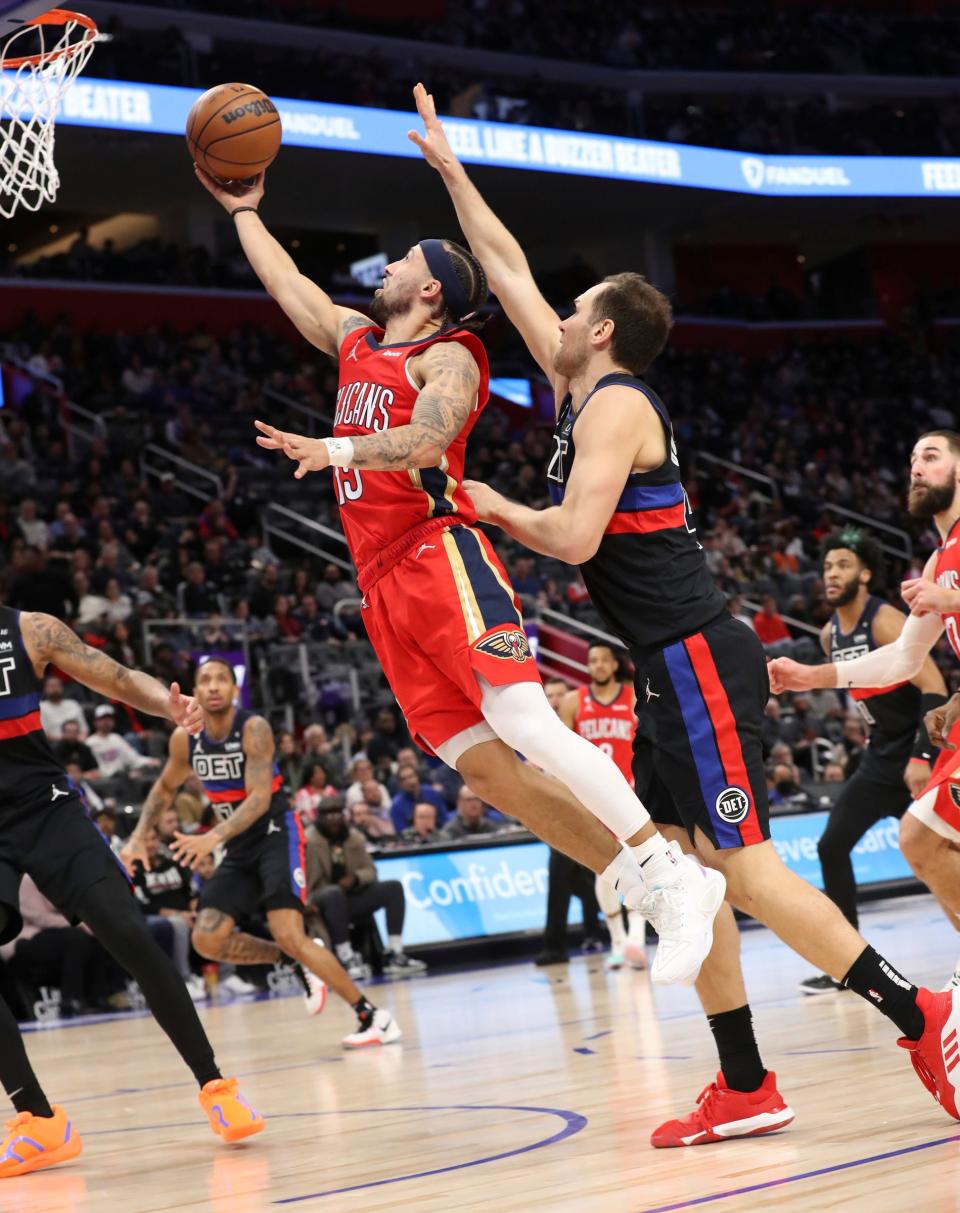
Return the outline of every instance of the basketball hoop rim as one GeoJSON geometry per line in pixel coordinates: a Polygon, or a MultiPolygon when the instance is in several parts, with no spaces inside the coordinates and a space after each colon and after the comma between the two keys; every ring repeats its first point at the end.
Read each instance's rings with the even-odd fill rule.
{"type": "Polygon", "coordinates": [[[98,38],[98,28],[94,20],[83,14],[70,9],[54,8],[24,23],[24,27],[47,25],[53,26],[73,23],[83,27],[83,36],[76,42],[66,47],[57,48],[47,52],[0,60],[0,70],[14,70],[29,64],[39,66],[63,60],[70,60],[98,38]]]}

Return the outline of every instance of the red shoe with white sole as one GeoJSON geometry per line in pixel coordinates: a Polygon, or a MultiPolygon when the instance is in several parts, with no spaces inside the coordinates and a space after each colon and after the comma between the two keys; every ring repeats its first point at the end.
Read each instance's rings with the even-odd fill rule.
{"type": "Polygon", "coordinates": [[[785,1103],[776,1086],[776,1075],[769,1070],[760,1087],[751,1092],[734,1091],[727,1086],[722,1072],[717,1074],[717,1080],[700,1092],[695,1110],[685,1118],[665,1122],[651,1134],[651,1144],[657,1148],[703,1145],[735,1137],[756,1136],[775,1132],[784,1128],[792,1122],[795,1114],[785,1103]]]}
{"type": "Polygon", "coordinates": [[[960,1120],[957,1102],[960,1052],[960,987],[936,993],[921,987],[917,990],[916,1002],[924,1017],[925,1024],[923,1033],[918,1041],[910,1041],[905,1038],[898,1039],[898,1045],[908,1050],[915,1071],[923,1084],[948,1114],[956,1120],[960,1120]]]}

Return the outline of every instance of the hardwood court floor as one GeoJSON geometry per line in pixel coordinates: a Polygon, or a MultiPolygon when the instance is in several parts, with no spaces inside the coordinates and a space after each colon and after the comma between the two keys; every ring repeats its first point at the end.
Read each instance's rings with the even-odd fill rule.
{"type": "MultiPolygon", "coordinates": [[[[345,1056],[338,1044],[352,1017],[333,999],[318,1021],[305,1018],[299,998],[227,1004],[202,1011],[225,1073],[240,1075],[246,1095],[268,1118],[264,1134],[236,1147],[219,1144],[201,1118],[191,1080],[151,1019],[133,1018],[31,1033],[27,1045],[51,1097],[68,1108],[86,1143],[82,1157],[59,1170],[0,1182],[0,1213],[158,1213],[162,1210],[237,1213],[416,1210],[420,1213],[655,1213],[692,1208],[727,1213],[850,1211],[857,1213],[954,1213],[960,1209],[960,1126],[941,1112],[916,1079],[890,1025],[852,993],[804,1000],[795,983],[810,970],[764,930],[743,932],[743,954],[762,1050],[797,1118],[783,1134],[684,1150],[655,1151],[648,1146],[649,1130],[670,1114],[686,1112],[715,1067],[711,1040],[691,990],[651,990],[646,974],[605,974],[600,958],[574,960],[566,970],[519,965],[374,987],[374,999],[393,1008],[406,1032],[401,1046],[345,1056]]],[[[939,986],[955,962],[960,943],[930,898],[914,898],[867,909],[863,928],[876,946],[909,974],[939,986]]]]}

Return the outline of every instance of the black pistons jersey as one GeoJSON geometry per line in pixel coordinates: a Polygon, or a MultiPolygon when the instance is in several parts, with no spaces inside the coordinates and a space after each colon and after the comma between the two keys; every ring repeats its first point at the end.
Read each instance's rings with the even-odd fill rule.
{"type": "Polygon", "coordinates": [[[57,761],[42,727],[40,713],[41,686],[22,640],[19,611],[0,605],[0,809],[28,806],[32,803],[47,803],[69,797],[68,782],[63,766],[57,761]]]}
{"type": "Polygon", "coordinates": [[[655,393],[640,379],[620,372],[603,376],[575,414],[569,393],[563,400],[554,432],[554,448],[548,469],[549,488],[554,505],[561,503],[574,466],[575,454],[574,427],[596,391],[611,385],[623,385],[641,391],[660,417],[666,439],[667,457],[657,469],[629,475],[594,556],[580,566],[584,581],[594,605],[609,626],[627,644],[636,660],[696,633],[724,615],[727,603],[714,584],[695,532],[687,497],[680,479],[678,459],[669,414],[655,393]]]}
{"type": "MultiPolygon", "coordinates": [[[[870,730],[870,741],[865,760],[871,764],[878,760],[901,773],[911,755],[918,729],[922,696],[919,688],[908,681],[884,688],[849,688],[848,693],[856,702],[859,710],[870,730]]],[[[842,633],[837,613],[833,614],[830,623],[830,660],[837,663],[862,656],[878,647],[873,635],[873,620],[883,602],[872,594],[867,599],[860,618],[850,633],[842,633]]]]}
{"type": "MultiPolygon", "coordinates": [[[[202,782],[216,815],[220,821],[228,820],[236,809],[247,797],[245,774],[246,757],[243,750],[243,730],[247,721],[254,713],[236,708],[229,733],[221,740],[215,741],[209,738],[205,730],[198,735],[188,737],[190,765],[202,782]]],[[[282,789],[283,780],[275,761],[272,772],[270,805],[266,813],[228,843],[228,849],[263,838],[281,823],[289,806],[282,789]]]]}

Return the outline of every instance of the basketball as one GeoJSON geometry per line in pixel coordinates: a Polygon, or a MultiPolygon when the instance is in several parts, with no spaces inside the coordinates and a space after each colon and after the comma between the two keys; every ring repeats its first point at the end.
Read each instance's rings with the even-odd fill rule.
{"type": "Polygon", "coordinates": [[[193,159],[209,174],[222,182],[249,179],[267,168],[277,156],[281,144],[282,126],[278,111],[268,96],[256,86],[240,83],[229,83],[213,87],[199,97],[189,112],[186,130],[188,148],[193,159]]]}

